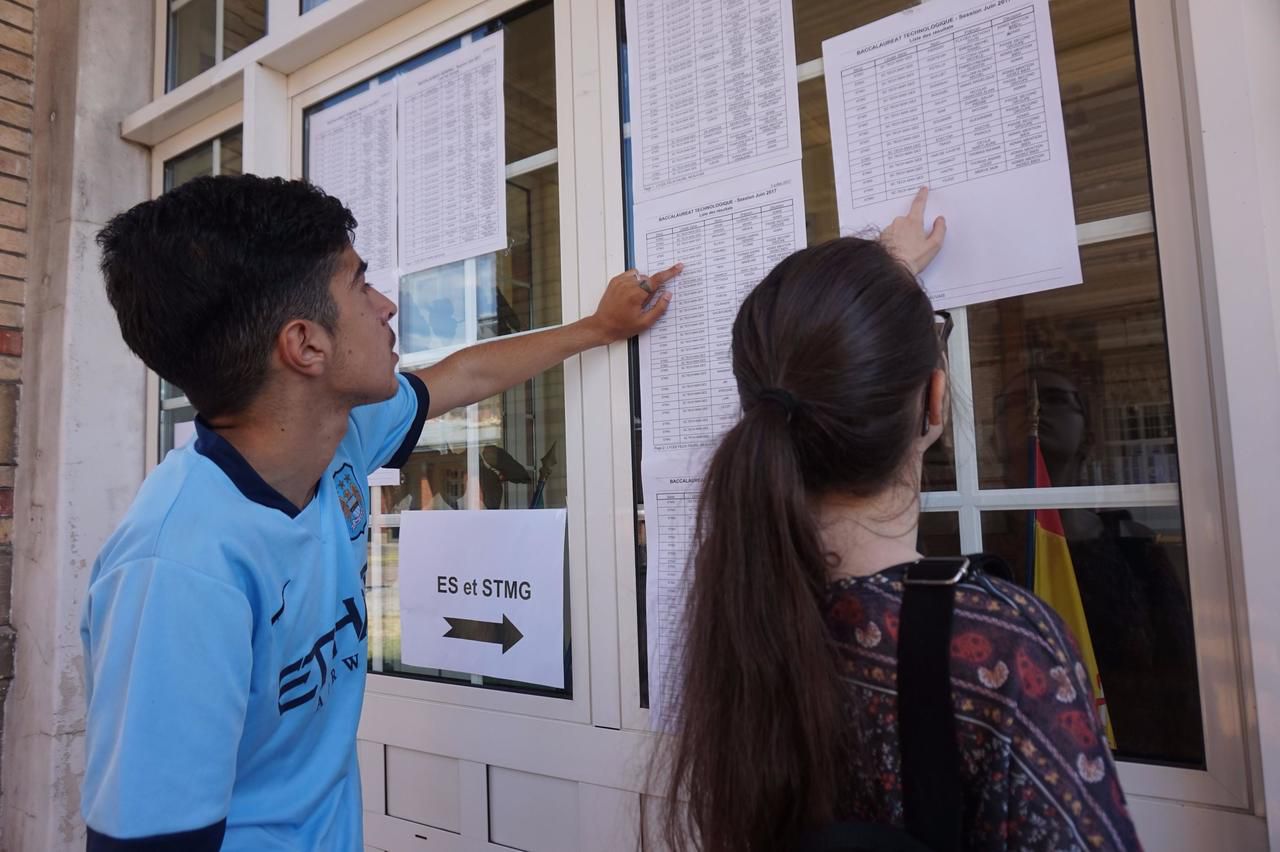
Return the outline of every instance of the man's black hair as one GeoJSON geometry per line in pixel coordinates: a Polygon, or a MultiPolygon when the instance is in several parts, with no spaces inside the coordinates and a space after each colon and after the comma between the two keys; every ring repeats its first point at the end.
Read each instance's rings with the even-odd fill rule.
{"type": "Polygon", "coordinates": [[[356,224],[349,208],[307,182],[243,175],[198,178],[115,216],[97,236],[108,297],[116,312],[124,341],[155,373],[183,390],[199,413],[209,417],[242,411],[256,398],[266,378],[270,351],[281,328],[291,319],[313,320],[332,332],[338,313],[328,285],[356,224]]]}

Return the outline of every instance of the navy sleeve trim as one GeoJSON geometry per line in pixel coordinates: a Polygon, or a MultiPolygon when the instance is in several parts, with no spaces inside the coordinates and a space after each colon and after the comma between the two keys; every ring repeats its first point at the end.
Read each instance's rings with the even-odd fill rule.
{"type": "Polygon", "coordinates": [[[390,460],[386,463],[385,467],[399,469],[406,463],[417,444],[426,421],[430,406],[430,393],[424,382],[413,373],[403,373],[416,395],[418,404],[414,419],[402,443],[390,460]]]}
{"type": "Polygon", "coordinates": [[[225,835],[226,823],[225,818],[217,823],[196,830],[128,839],[117,839],[88,828],[86,847],[87,852],[219,852],[225,835]]]}

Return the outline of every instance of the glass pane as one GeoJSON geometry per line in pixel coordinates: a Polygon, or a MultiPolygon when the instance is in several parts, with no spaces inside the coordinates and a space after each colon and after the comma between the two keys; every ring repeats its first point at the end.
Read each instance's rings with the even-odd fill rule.
{"type": "MultiPolygon", "coordinates": [[[[381,512],[395,514],[409,510],[487,510],[567,507],[563,368],[557,367],[506,393],[484,401],[470,409],[460,409],[428,422],[414,454],[402,471],[401,486],[381,488],[381,512]]],[[[569,610],[565,604],[565,653],[566,689],[560,690],[406,665],[400,659],[400,630],[398,584],[398,528],[382,528],[375,531],[369,578],[371,671],[492,686],[569,698],[572,694],[570,679],[569,610]]]]}
{"type": "Polygon", "coordinates": [[[239,127],[220,137],[220,150],[219,175],[241,175],[243,170],[243,147],[242,132],[239,127]]]}
{"type": "MultiPolygon", "coordinates": [[[[1185,541],[1180,506],[1168,507],[1071,509],[1059,512],[1116,740],[1117,757],[1203,767],[1204,754],[1185,541]]],[[[1027,583],[1029,553],[1034,551],[1029,535],[1030,511],[984,513],[982,519],[984,550],[1006,558],[1020,583],[1027,583]]],[[[1047,571],[1064,567],[1049,563],[1043,550],[1035,570],[1047,571]]]]}
{"type": "MultiPolygon", "coordinates": [[[[1128,4],[1096,0],[1065,0],[1051,4],[1052,19],[1077,222],[1086,222],[1147,211],[1150,205],[1145,139],[1128,4]]],[[[825,81],[820,77],[799,84],[805,190],[810,244],[838,236],[825,81]]],[[[821,57],[821,41],[916,4],[907,0],[849,3],[838,0],[795,0],[797,59],[801,62],[821,57]]]]}
{"type": "Polygon", "coordinates": [[[845,0],[793,0],[797,62],[802,63],[822,57],[821,42],[827,39],[917,5],[916,0],[862,0],[856,3],[845,0]]]}
{"type": "Polygon", "coordinates": [[[172,89],[214,66],[216,59],[216,0],[170,0],[169,10],[167,91],[172,89]]]}
{"type": "Polygon", "coordinates": [[[1034,484],[1028,464],[1028,445],[1038,401],[1040,442],[1052,486],[1178,483],[1177,449],[1161,296],[1153,236],[1141,236],[1082,248],[1084,285],[970,307],[969,313],[979,468],[983,488],[1024,488],[1034,484]]]}
{"type": "Polygon", "coordinates": [[[814,245],[838,237],[839,233],[836,205],[835,182],[825,86],[825,80],[820,77],[799,83],[799,100],[802,140],[802,168],[806,214],[807,244],[814,245]]]}
{"type": "Polygon", "coordinates": [[[194,435],[194,421],[196,414],[195,410],[189,406],[177,408],[161,412],[161,421],[159,455],[157,460],[161,459],[172,449],[183,446],[194,435]]]}
{"type": "Polygon", "coordinates": [[[955,471],[954,440],[953,424],[948,421],[944,432],[938,441],[927,450],[924,457],[921,486],[924,492],[938,492],[953,491],[957,488],[955,471]]]}
{"type": "Polygon", "coordinates": [[[422,360],[432,350],[446,349],[481,340],[560,324],[561,316],[558,166],[552,165],[507,181],[507,195],[509,250],[404,276],[400,288],[399,336],[402,355],[408,361],[422,360]]]}
{"type": "Polygon", "coordinates": [[[552,5],[546,4],[505,23],[504,90],[506,161],[512,163],[557,147],[554,14],[552,5]]]}
{"type": "Polygon", "coordinates": [[[262,37],[266,32],[266,14],[267,0],[224,0],[223,59],[228,58],[262,37]]]}
{"type": "Polygon", "coordinates": [[[558,166],[553,165],[507,180],[507,205],[509,250],[497,256],[498,274],[495,288],[488,294],[481,294],[478,314],[480,339],[561,324],[562,306],[559,242],[559,199],[558,166]]]}
{"type": "Polygon", "coordinates": [[[165,162],[164,169],[164,187],[167,191],[195,178],[212,175],[214,170],[213,145],[211,141],[202,144],[165,162]]]}
{"type": "Polygon", "coordinates": [[[955,556],[961,554],[961,547],[959,531],[959,515],[953,512],[923,512],[920,517],[917,548],[920,554],[929,557],[955,556]]]}
{"type": "Polygon", "coordinates": [[[301,13],[305,13],[322,5],[329,0],[302,0],[300,9],[301,13]]]}
{"type": "Polygon", "coordinates": [[[1077,222],[1087,222],[1151,210],[1145,134],[1129,3],[1106,0],[1060,0],[1050,5],[1077,222]]]}

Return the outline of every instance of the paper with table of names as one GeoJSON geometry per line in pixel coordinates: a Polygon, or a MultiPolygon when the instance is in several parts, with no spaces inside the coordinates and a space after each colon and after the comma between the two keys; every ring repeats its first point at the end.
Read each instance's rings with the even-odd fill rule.
{"type": "Polygon", "coordinates": [[[948,223],[947,241],[938,257],[921,277],[937,308],[953,307],[1076,284],[1082,281],[1056,67],[1047,0],[940,0],[912,8],[824,42],[823,51],[841,232],[858,233],[890,224],[921,185],[931,187],[927,216],[945,215],[948,223]]]}
{"type": "Polygon", "coordinates": [[[399,100],[401,184],[399,198],[400,268],[406,274],[505,249],[507,245],[503,79],[503,32],[498,31],[399,77],[399,100]]]}
{"type": "Polygon", "coordinates": [[[682,461],[664,460],[645,464],[643,479],[646,509],[645,518],[648,572],[646,576],[646,635],[651,728],[665,729],[679,711],[679,685],[673,680],[679,676],[680,659],[684,649],[683,615],[692,576],[691,561],[699,496],[703,480],[702,467],[682,461]]]}
{"type": "Polygon", "coordinates": [[[384,295],[396,291],[397,244],[396,213],[397,86],[395,80],[377,86],[312,115],[308,121],[308,177],[311,182],[342,201],[352,212],[358,222],[352,246],[369,265],[367,276],[384,295]]]}
{"type": "Polygon", "coordinates": [[[687,456],[690,451],[712,446],[739,418],[740,404],[730,356],[732,326],[742,300],[778,262],[806,244],[801,164],[794,162],[638,206],[634,218],[637,269],[659,270],[681,261],[685,268],[670,286],[674,296],[664,317],[640,339],[640,368],[645,462],[664,456],[687,456]]]}
{"type": "Polygon", "coordinates": [[[801,148],[792,0],[627,0],[628,65],[634,198],[638,202],[801,157],[801,148]]]}
{"type": "MultiPolygon", "coordinates": [[[[308,176],[311,182],[338,198],[350,208],[357,222],[352,246],[367,264],[366,279],[382,294],[399,307],[399,273],[397,267],[396,185],[397,171],[397,82],[393,79],[312,115],[308,122],[308,176]]],[[[368,476],[370,486],[400,485],[400,471],[383,468],[368,476]]]]}
{"type": "Polygon", "coordinates": [[[640,338],[641,401],[644,442],[642,473],[646,509],[645,524],[649,548],[646,599],[651,723],[665,728],[678,711],[678,694],[673,683],[683,645],[681,626],[688,585],[688,567],[703,469],[716,442],[740,417],[740,404],[731,361],[731,328],[743,299],[779,261],[805,245],[804,204],[800,163],[792,162],[742,177],[669,196],[636,207],[634,223],[637,268],[655,270],[683,261],[685,270],[670,284],[674,297],[662,319],[640,338]]]}

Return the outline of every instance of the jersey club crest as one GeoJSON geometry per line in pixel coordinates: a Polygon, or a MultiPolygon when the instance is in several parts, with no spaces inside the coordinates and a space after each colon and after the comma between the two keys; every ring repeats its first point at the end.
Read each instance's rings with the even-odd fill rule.
{"type": "Polygon", "coordinates": [[[362,490],[350,464],[344,463],[333,475],[335,488],[348,528],[351,540],[355,540],[365,531],[367,516],[362,490]]]}

